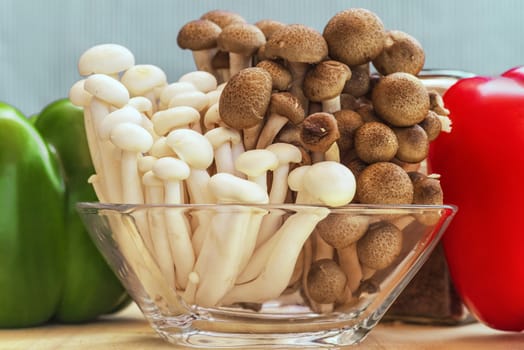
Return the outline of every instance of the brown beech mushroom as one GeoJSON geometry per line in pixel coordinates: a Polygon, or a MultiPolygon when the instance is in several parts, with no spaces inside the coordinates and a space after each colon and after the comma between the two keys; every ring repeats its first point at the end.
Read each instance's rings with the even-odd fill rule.
{"type": "Polygon", "coordinates": [[[411,204],[413,200],[413,185],[407,173],[399,166],[390,162],[378,162],[370,165],[361,172],[357,179],[357,195],[360,202],[367,204],[411,204]]]}
{"type": "Polygon", "coordinates": [[[364,266],[373,270],[381,270],[391,265],[400,254],[402,247],[403,236],[402,231],[393,224],[386,221],[381,221],[371,225],[366,233],[357,243],[357,253],[360,261],[364,266]]]}
{"type": "Polygon", "coordinates": [[[300,129],[300,137],[305,148],[313,152],[324,153],[330,148],[333,143],[337,141],[340,136],[336,119],[332,114],[324,112],[320,112],[309,115],[305,118],[300,129]]]}
{"type": "Polygon", "coordinates": [[[240,14],[230,11],[217,9],[206,12],[199,18],[209,20],[217,24],[220,28],[224,28],[233,23],[245,23],[246,21],[240,14]]]}
{"type": "Polygon", "coordinates": [[[364,124],[361,116],[357,112],[347,109],[342,109],[333,113],[333,114],[337,122],[340,135],[340,137],[337,142],[339,147],[340,152],[342,157],[349,151],[353,149],[354,143],[354,139],[356,130],[364,124]]]}
{"type": "Polygon", "coordinates": [[[211,60],[211,65],[215,73],[218,82],[220,83],[227,82],[230,77],[230,67],[229,54],[230,53],[218,50],[211,60]]]}
{"type": "Polygon", "coordinates": [[[270,74],[272,78],[273,90],[279,91],[283,91],[288,90],[292,82],[292,78],[291,74],[288,69],[281,64],[275,61],[271,60],[263,60],[258,62],[256,66],[257,67],[265,69],[270,74]]]}
{"type": "Polygon", "coordinates": [[[347,277],[340,267],[332,259],[322,259],[313,262],[307,277],[307,282],[309,295],[315,302],[323,304],[330,304],[335,302],[343,293],[346,285],[347,277]]]}
{"type": "Polygon", "coordinates": [[[263,19],[254,23],[264,34],[267,40],[273,33],[279,29],[280,29],[286,25],[286,24],[282,23],[282,22],[270,19],[263,19]]]}
{"type": "Polygon", "coordinates": [[[217,39],[222,30],[220,26],[210,20],[202,19],[198,19],[189,22],[182,26],[177,36],[177,43],[180,48],[184,49],[188,49],[192,51],[194,61],[195,65],[198,70],[214,73],[211,62],[217,50],[217,39]]]}
{"type": "Polygon", "coordinates": [[[398,150],[396,154],[396,158],[403,162],[410,163],[418,163],[422,161],[427,157],[429,149],[429,142],[428,137],[424,129],[416,124],[412,126],[400,128],[392,128],[398,140],[398,150]]]}
{"type": "Polygon", "coordinates": [[[429,142],[433,141],[439,136],[442,129],[442,124],[438,115],[434,111],[430,110],[424,120],[418,124],[423,128],[426,133],[429,142]]]}
{"type": "Polygon", "coordinates": [[[384,46],[385,32],[383,24],[378,16],[369,10],[358,8],[351,8],[338,13],[329,20],[324,29],[323,36],[328,44],[330,57],[346,64],[350,67],[367,63],[372,60],[380,54],[384,46]]]}
{"type": "Polygon", "coordinates": [[[244,69],[231,77],[222,92],[219,101],[219,114],[223,122],[230,127],[235,129],[244,131],[244,145],[246,150],[255,148],[259,132],[270,101],[272,88],[272,81],[271,76],[265,69],[254,67],[244,69]]]}
{"type": "Polygon", "coordinates": [[[416,77],[408,73],[398,72],[382,77],[378,82],[372,91],[372,100],[374,108],[378,115],[391,124],[395,126],[410,126],[421,122],[426,116],[429,110],[430,102],[427,91],[423,83],[416,77]]]}
{"type": "Polygon", "coordinates": [[[346,83],[351,77],[351,72],[348,66],[340,62],[332,60],[327,60],[319,63],[312,69],[306,73],[303,84],[303,90],[305,95],[310,101],[322,103],[322,110],[325,112],[332,113],[341,109],[340,102],[340,95],[346,83]]]}
{"type": "Polygon", "coordinates": [[[412,36],[404,32],[397,30],[391,30],[387,32],[383,51],[373,60],[373,64],[379,73],[386,75],[397,72],[404,72],[416,75],[422,70],[425,62],[425,53],[420,43],[412,36]]]}
{"type": "Polygon", "coordinates": [[[230,75],[232,76],[244,68],[251,67],[252,63],[252,56],[256,53],[257,49],[265,43],[265,36],[259,28],[251,24],[238,22],[231,24],[223,28],[217,39],[217,43],[219,51],[229,52],[229,57],[230,75]]]}
{"type": "MultiPolygon", "coordinates": [[[[409,175],[412,180],[414,191],[413,204],[432,205],[443,205],[443,193],[439,179],[432,176],[425,176],[424,174],[417,172],[410,172],[409,175]]],[[[414,215],[419,222],[425,225],[435,225],[440,219],[440,215],[432,213],[425,213],[418,215],[414,215]]]]}
{"type": "Polygon", "coordinates": [[[383,123],[377,122],[369,122],[364,124],[355,131],[354,146],[357,155],[363,162],[372,163],[390,161],[397,153],[399,148],[399,144],[397,137],[392,129],[383,123]]]}
{"type": "Polygon", "coordinates": [[[296,96],[288,92],[282,92],[278,93],[274,93],[271,95],[269,107],[268,106],[267,120],[260,133],[256,147],[260,149],[265,148],[273,142],[276,136],[283,127],[289,122],[295,125],[302,123],[305,117],[305,113],[300,102],[296,97],[296,96]]]}
{"type": "Polygon", "coordinates": [[[302,103],[304,110],[308,111],[308,102],[302,90],[302,86],[305,75],[311,64],[321,62],[328,54],[328,49],[326,41],[319,32],[312,28],[299,24],[290,24],[274,32],[268,39],[265,46],[265,56],[271,58],[280,58],[284,60],[291,73],[293,80],[290,90],[302,103]]]}
{"type": "Polygon", "coordinates": [[[356,98],[363,96],[369,92],[371,86],[370,81],[370,67],[369,63],[363,63],[365,64],[350,67],[352,73],[350,78],[345,84],[343,91],[345,93],[347,93],[356,98]]]}

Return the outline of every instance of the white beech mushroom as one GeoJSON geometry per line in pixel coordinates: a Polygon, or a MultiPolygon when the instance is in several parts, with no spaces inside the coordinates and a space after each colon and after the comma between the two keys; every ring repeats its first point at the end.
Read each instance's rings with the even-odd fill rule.
{"type": "MultiPolygon", "coordinates": [[[[191,242],[191,233],[189,224],[184,212],[177,208],[165,208],[164,212],[167,228],[167,232],[175,268],[177,285],[184,289],[187,283],[189,274],[192,270],[194,265],[195,259],[191,242]]],[[[182,204],[181,191],[182,181],[188,178],[190,173],[190,168],[184,161],[171,157],[165,157],[157,160],[153,166],[152,170],[155,175],[164,181],[164,200],[165,204],[182,204]]]]}
{"type": "Polygon", "coordinates": [[[143,96],[147,98],[152,102],[153,112],[158,109],[158,104],[157,97],[163,87],[167,85],[167,78],[165,72],[157,66],[149,64],[140,64],[132,67],[125,71],[121,78],[121,81],[128,90],[131,96],[143,96]]]}
{"type": "Polygon", "coordinates": [[[310,65],[322,61],[328,54],[328,47],[326,41],[319,32],[314,29],[304,25],[298,24],[291,24],[283,27],[275,31],[268,39],[265,46],[265,53],[268,58],[280,58],[284,60],[293,78],[291,85],[290,90],[300,101],[305,111],[308,111],[308,103],[307,99],[304,95],[302,88],[304,77],[310,65]]]}
{"type": "Polygon", "coordinates": [[[261,131],[255,148],[261,149],[265,148],[273,142],[276,136],[283,127],[289,122],[295,125],[299,125],[305,119],[305,112],[298,98],[289,92],[272,93],[267,113],[267,119],[261,131]]]}
{"type": "Polygon", "coordinates": [[[194,85],[200,92],[207,93],[213,91],[217,89],[217,82],[216,77],[212,74],[208,72],[204,71],[192,71],[194,72],[189,72],[181,76],[178,80],[180,82],[188,82],[194,85]]]}
{"type": "Polygon", "coordinates": [[[232,145],[237,144],[242,142],[241,136],[238,130],[227,127],[217,127],[206,132],[204,135],[209,140],[213,147],[214,151],[216,172],[219,173],[223,172],[233,174],[235,173],[234,159],[232,151],[232,145]]]}
{"type": "Polygon", "coordinates": [[[155,112],[150,120],[153,122],[155,132],[159,135],[165,136],[172,130],[182,128],[191,128],[195,124],[200,124],[200,113],[195,108],[188,106],[177,106],[155,112]]]}
{"type": "Polygon", "coordinates": [[[248,180],[252,181],[257,184],[267,193],[267,172],[275,169],[279,166],[279,161],[276,155],[272,151],[260,149],[258,150],[249,150],[239,155],[235,162],[235,168],[242,173],[246,175],[248,180]]]}
{"type": "Polygon", "coordinates": [[[252,58],[260,46],[264,45],[266,41],[265,36],[261,30],[256,26],[252,24],[237,22],[238,23],[233,23],[223,28],[217,39],[217,45],[219,50],[229,53],[230,71],[230,75],[232,76],[241,70],[252,66],[252,58]]]}
{"type": "Polygon", "coordinates": [[[340,95],[346,83],[351,77],[351,71],[348,66],[340,62],[332,60],[327,60],[319,63],[313,68],[306,73],[303,84],[303,90],[305,95],[310,101],[322,103],[322,111],[332,113],[341,109],[340,99],[340,95]]]}
{"type": "Polygon", "coordinates": [[[184,92],[193,91],[198,90],[196,86],[189,82],[175,82],[169,84],[162,89],[159,96],[159,109],[165,109],[168,107],[169,103],[173,97],[184,92]]]}
{"type": "MultiPolygon", "coordinates": [[[[255,217],[265,215],[266,211],[255,207],[234,206],[220,210],[213,214],[210,230],[206,236],[199,256],[195,265],[194,271],[200,279],[195,296],[196,304],[203,306],[215,306],[220,304],[223,297],[233,286],[242,264],[251,253],[247,247],[254,247],[258,228],[251,225],[251,220],[261,221],[255,217]]],[[[264,204],[268,202],[268,195],[257,184],[226,173],[218,173],[211,177],[209,184],[209,188],[217,199],[217,203],[245,203],[264,204]]]]}
{"type": "Polygon", "coordinates": [[[271,75],[265,70],[261,68],[254,67],[244,69],[232,76],[222,91],[219,101],[219,113],[222,120],[225,124],[232,128],[243,131],[243,136],[244,148],[247,150],[255,148],[258,138],[271,97],[272,85],[271,75]]]}
{"type": "Polygon", "coordinates": [[[211,63],[212,58],[217,50],[217,39],[222,30],[216,23],[206,19],[197,19],[184,24],[179,31],[177,37],[177,43],[180,48],[184,49],[188,49],[192,51],[193,59],[197,70],[205,71],[214,74],[211,63]]]}
{"type": "Polygon", "coordinates": [[[109,43],[111,44],[102,44],[93,46],[84,52],[83,52],[78,61],[78,70],[81,75],[86,76],[92,74],[104,74],[116,77],[120,73],[134,66],[135,62],[134,55],[126,47],[119,45],[109,43]]]}

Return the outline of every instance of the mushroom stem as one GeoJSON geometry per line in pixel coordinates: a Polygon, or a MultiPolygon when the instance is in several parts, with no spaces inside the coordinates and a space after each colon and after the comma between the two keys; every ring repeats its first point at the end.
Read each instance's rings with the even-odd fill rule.
{"type": "Polygon", "coordinates": [[[275,113],[270,114],[267,120],[258,137],[256,145],[256,149],[263,149],[270,145],[274,140],[279,131],[286,125],[289,119],[284,116],[279,115],[275,113]]]}
{"type": "Polygon", "coordinates": [[[288,68],[292,76],[292,80],[289,91],[294,95],[295,95],[300,102],[304,110],[304,111],[308,111],[309,107],[309,100],[305,97],[304,92],[302,87],[304,82],[305,75],[310,65],[306,63],[294,62],[288,62],[288,68]]]}
{"type": "Polygon", "coordinates": [[[329,113],[333,113],[340,110],[341,108],[340,95],[338,95],[333,98],[321,101],[322,107],[322,111],[325,112],[329,113]]]}
{"type": "Polygon", "coordinates": [[[261,273],[253,280],[244,284],[237,285],[226,295],[222,301],[225,306],[236,302],[263,302],[279,297],[286,288],[292,275],[299,255],[303,245],[315,227],[317,223],[326,217],[330,211],[326,208],[316,207],[318,208],[303,208],[288,218],[281,227],[275,234],[278,239],[261,273]]]}
{"type": "Polygon", "coordinates": [[[351,292],[355,292],[358,288],[363,277],[362,270],[358,258],[356,246],[356,243],[352,243],[347,248],[337,249],[337,254],[339,265],[346,275],[347,279],[347,286],[351,292]]]}

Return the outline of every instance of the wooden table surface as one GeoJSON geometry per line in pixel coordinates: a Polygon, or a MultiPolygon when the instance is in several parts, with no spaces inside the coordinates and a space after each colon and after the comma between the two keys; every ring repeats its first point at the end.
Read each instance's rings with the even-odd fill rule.
{"type": "MultiPolygon", "coordinates": [[[[50,325],[34,328],[11,330],[0,330],[0,350],[44,350],[51,349],[55,350],[70,349],[80,350],[84,349],[97,350],[107,349],[111,350],[124,349],[128,350],[142,349],[173,349],[178,348],[159,338],[146,322],[135,305],[132,305],[121,312],[93,323],[81,325],[50,325]]],[[[473,349],[478,350],[499,350],[524,349],[524,333],[506,333],[493,330],[477,323],[463,326],[449,327],[439,327],[386,323],[382,323],[372,330],[363,342],[350,348],[357,350],[393,350],[400,349],[404,350],[419,349],[430,350],[434,349],[459,350],[473,349]]]]}

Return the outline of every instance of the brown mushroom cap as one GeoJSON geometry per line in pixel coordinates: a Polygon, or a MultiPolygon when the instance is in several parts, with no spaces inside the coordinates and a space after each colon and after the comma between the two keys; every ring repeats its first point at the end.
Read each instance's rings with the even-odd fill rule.
{"type": "Polygon", "coordinates": [[[288,92],[279,92],[271,94],[270,102],[268,110],[270,114],[276,114],[288,118],[291,123],[295,124],[299,124],[303,121],[305,117],[305,113],[298,99],[292,94],[288,92]]]}
{"type": "Polygon", "coordinates": [[[197,19],[187,23],[179,30],[177,37],[177,45],[183,49],[195,50],[193,51],[204,50],[214,48],[217,46],[217,39],[222,30],[218,25],[211,21],[203,19],[197,19]]]}
{"type": "Polygon", "coordinates": [[[369,122],[364,124],[355,131],[354,142],[354,146],[357,156],[363,161],[369,164],[372,163],[389,161],[394,158],[398,151],[399,145],[396,135],[391,128],[384,124],[379,122],[369,122]]]}
{"type": "Polygon", "coordinates": [[[370,66],[368,62],[364,64],[350,67],[352,73],[350,79],[346,82],[344,87],[343,92],[347,93],[355,97],[359,97],[363,96],[369,92],[370,88],[370,66]]]}
{"type": "Polygon", "coordinates": [[[346,82],[351,76],[351,72],[348,66],[340,62],[332,60],[327,60],[319,63],[312,69],[306,73],[303,84],[303,90],[306,97],[313,102],[320,102],[326,100],[328,100],[340,95],[346,82]]]}
{"type": "Polygon", "coordinates": [[[351,8],[338,13],[329,20],[323,31],[323,35],[328,44],[330,58],[346,63],[349,67],[367,63],[379,55],[382,50],[384,45],[385,33],[384,25],[378,16],[369,10],[358,8],[351,8]]]}
{"type": "Polygon", "coordinates": [[[257,21],[255,24],[264,34],[267,40],[276,30],[280,29],[286,25],[286,24],[282,23],[282,22],[270,19],[262,19],[264,20],[257,21]]]}
{"type": "Polygon", "coordinates": [[[279,91],[283,91],[289,89],[292,81],[292,76],[288,69],[281,64],[275,61],[269,60],[263,60],[256,64],[256,68],[257,67],[265,69],[271,75],[273,84],[273,89],[279,91]]]}
{"type": "Polygon", "coordinates": [[[378,270],[383,269],[391,265],[400,254],[403,240],[402,233],[396,226],[386,221],[382,221],[371,225],[366,233],[357,243],[357,253],[360,262],[367,267],[378,270]]]}
{"type": "Polygon", "coordinates": [[[236,22],[224,27],[217,39],[217,45],[219,50],[229,52],[240,54],[244,56],[250,56],[254,54],[261,45],[265,44],[265,36],[259,28],[252,24],[236,22]]]}
{"type": "Polygon", "coordinates": [[[434,140],[439,136],[442,129],[442,124],[438,115],[434,112],[430,110],[424,120],[418,124],[423,128],[427,135],[428,141],[430,142],[434,140]]]}
{"type": "Polygon", "coordinates": [[[374,108],[378,115],[391,124],[395,126],[410,126],[421,122],[426,116],[429,110],[430,104],[429,97],[426,89],[422,82],[416,77],[408,73],[398,72],[382,77],[378,82],[372,91],[372,100],[374,108]]]}
{"type": "Polygon", "coordinates": [[[347,277],[341,268],[331,259],[323,259],[314,261],[307,276],[307,283],[309,295],[316,303],[327,304],[333,303],[343,294],[347,281],[347,277]]]}
{"type": "Polygon", "coordinates": [[[241,16],[237,13],[229,11],[221,10],[216,10],[212,10],[204,14],[199,18],[209,20],[217,24],[220,28],[224,28],[230,24],[238,22],[243,23],[247,21],[241,16]]]}
{"type": "Polygon", "coordinates": [[[392,128],[398,140],[398,150],[395,157],[402,162],[411,163],[418,163],[422,161],[427,157],[429,149],[429,142],[428,137],[425,131],[421,126],[417,124],[409,127],[397,128],[392,128]]]}
{"type": "Polygon", "coordinates": [[[373,64],[379,73],[386,75],[396,72],[404,72],[416,75],[422,70],[425,62],[425,53],[420,43],[412,36],[404,32],[397,30],[392,30],[387,32],[383,51],[373,60],[373,64]]]}
{"type": "Polygon", "coordinates": [[[372,104],[364,104],[360,106],[355,110],[360,116],[361,116],[363,121],[366,122],[371,122],[375,121],[376,122],[380,122],[381,120],[376,114],[372,104]]]}
{"type": "Polygon", "coordinates": [[[414,195],[413,202],[414,204],[433,205],[443,205],[443,192],[439,180],[434,178],[424,176],[424,177],[416,181],[413,181],[414,189],[414,195]]]}
{"type": "Polygon", "coordinates": [[[366,204],[411,204],[413,200],[413,185],[406,171],[396,164],[389,162],[379,162],[370,165],[361,172],[357,179],[357,187],[356,191],[360,202],[366,204]]]}
{"type": "Polygon", "coordinates": [[[310,63],[316,63],[322,61],[328,54],[328,47],[326,42],[322,35],[314,29],[301,24],[290,24],[274,32],[268,40],[265,46],[265,53],[266,57],[275,58],[281,58],[291,62],[310,63]]]}
{"type": "Polygon", "coordinates": [[[337,249],[342,249],[359,240],[364,234],[368,228],[369,222],[368,218],[364,216],[355,216],[332,213],[319,223],[317,225],[315,229],[325,242],[337,249]]]}
{"type": "Polygon", "coordinates": [[[270,74],[262,68],[253,67],[244,69],[232,76],[224,88],[220,96],[219,103],[219,113],[221,118],[224,123],[231,127],[239,130],[253,127],[259,123],[262,122],[270,101],[272,88],[272,83],[270,74]]]}
{"type": "Polygon", "coordinates": [[[364,124],[361,116],[357,112],[347,109],[342,109],[333,113],[334,116],[337,121],[340,137],[337,142],[339,147],[340,152],[342,155],[352,149],[354,145],[354,141],[355,133],[358,128],[364,124]]]}
{"type": "Polygon", "coordinates": [[[310,151],[315,152],[326,152],[333,143],[337,141],[340,136],[336,119],[332,114],[324,112],[319,112],[317,113],[311,114],[305,118],[301,125],[300,136],[304,147],[310,151]]]}

